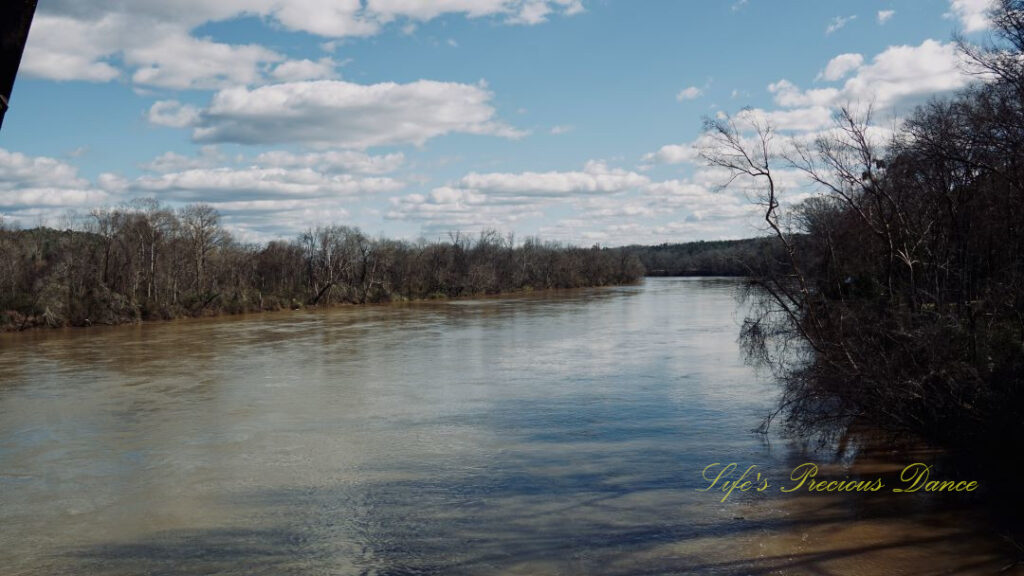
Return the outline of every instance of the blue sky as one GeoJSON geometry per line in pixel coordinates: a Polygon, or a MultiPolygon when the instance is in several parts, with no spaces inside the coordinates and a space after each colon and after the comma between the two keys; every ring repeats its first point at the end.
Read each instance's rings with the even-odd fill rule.
{"type": "MultiPolygon", "coordinates": [[[[216,206],[237,238],[252,242],[292,236],[310,226],[332,223],[355,225],[371,233],[413,239],[488,228],[580,244],[612,245],[746,237],[760,233],[758,211],[742,190],[715,191],[721,175],[705,167],[693,153],[704,117],[752,107],[789,134],[812,135],[828,128],[829,112],[839,105],[872,102],[887,126],[925,99],[961,88],[968,82],[950,38],[957,30],[976,40],[987,34],[986,0],[787,1],[547,0],[142,0],[41,0],[0,140],[0,211],[6,223],[62,225],[73,214],[87,221],[88,210],[149,196],[174,207],[199,200],[216,206]]],[[[793,178],[794,200],[807,193],[793,178]]]]}

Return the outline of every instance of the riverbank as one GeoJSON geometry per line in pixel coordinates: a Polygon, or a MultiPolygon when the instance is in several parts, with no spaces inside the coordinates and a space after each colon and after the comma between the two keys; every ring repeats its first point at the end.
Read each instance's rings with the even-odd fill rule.
{"type": "Polygon", "coordinates": [[[210,310],[198,315],[183,314],[176,316],[153,318],[130,317],[115,323],[90,323],[79,325],[47,324],[45,317],[38,317],[22,324],[14,323],[0,324],[0,334],[14,334],[24,332],[57,329],[76,329],[182,322],[193,320],[241,317],[254,315],[364,307],[412,305],[429,303],[465,301],[479,299],[497,299],[527,296],[555,296],[593,288],[624,286],[634,286],[643,284],[644,277],[637,281],[603,286],[586,286],[574,288],[553,288],[535,289],[527,287],[518,290],[496,293],[467,294],[456,296],[437,295],[426,298],[403,298],[391,300],[359,303],[347,302],[308,304],[294,301],[284,306],[279,302],[275,305],[259,308],[225,311],[210,310]]]}
{"type": "Polygon", "coordinates": [[[291,241],[272,241],[264,245],[237,243],[219,223],[219,215],[210,206],[190,205],[176,212],[157,204],[147,203],[97,212],[88,229],[62,231],[46,228],[0,231],[0,327],[16,328],[108,325],[340,303],[358,304],[513,292],[528,289],[566,288],[628,284],[641,278],[645,269],[636,257],[620,249],[576,247],[530,239],[517,244],[512,237],[485,231],[474,239],[454,233],[446,240],[409,242],[369,237],[352,227],[333,226],[313,228],[291,241]]]}

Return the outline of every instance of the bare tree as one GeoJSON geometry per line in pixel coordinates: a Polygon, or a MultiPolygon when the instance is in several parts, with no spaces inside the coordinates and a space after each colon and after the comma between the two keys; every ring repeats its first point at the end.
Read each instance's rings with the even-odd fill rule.
{"type": "Polygon", "coordinates": [[[194,267],[194,289],[201,291],[205,289],[204,274],[208,258],[211,252],[223,238],[223,233],[219,226],[219,214],[212,206],[205,204],[191,204],[180,210],[179,215],[181,226],[181,231],[189,247],[194,267]]]}

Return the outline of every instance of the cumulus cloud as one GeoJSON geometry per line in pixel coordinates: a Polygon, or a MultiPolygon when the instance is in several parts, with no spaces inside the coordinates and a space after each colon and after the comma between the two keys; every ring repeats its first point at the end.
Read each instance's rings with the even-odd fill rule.
{"type": "Polygon", "coordinates": [[[886,24],[895,14],[895,10],[881,10],[877,12],[877,22],[882,25],[886,24]]]}
{"type": "Polygon", "coordinates": [[[672,144],[663,146],[658,151],[644,155],[644,161],[662,164],[678,164],[686,162],[690,162],[697,158],[698,154],[697,149],[692,145],[684,145],[672,144]]]}
{"type": "Polygon", "coordinates": [[[945,17],[957,20],[963,31],[968,33],[981,31],[987,29],[991,26],[991,22],[989,18],[989,11],[994,7],[994,0],[950,0],[950,11],[945,14],[945,17]]]}
{"type": "Polygon", "coordinates": [[[845,77],[851,72],[861,67],[863,63],[863,55],[855,53],[846,53],[837,56],[830,60],[825,69],[819,74],[819,78],[830,81],[836,81],[845,77]]]}
{"type": "Polygon", "coordinates": [[[816,131],[829,126],[832,122],[833,109],[825,106],[812,106],[788,110],[768,110],[756,109],[749,111],[752,115],[764,117],[770,125],[781,131],[802,132],[816,131]]]}
{"type": "Polygon", "coordinates": [[[292,82],[254,88],[237,87],[219,91],[200,116],[193,133],[195,141],[214,143],[268,144],[294,142],[314,145],[361,149],[377,146],[405,144],[421,145],[432,138],[451,133],[487,134],[510,138],[521,138],[525,133],[496,120],[491,102],[493,95],[484,86],[421,80],[407,84],[387,83],[364,85],[341,81],[292,82]]]}
{"type": "Polygon", "coordinates": [[[136,68],[131,78],[136,84],[173,89],[213,89],[240,84],[248,84],[260,81],[263,77],[261,68],[263,64],[283,61],[284,56],[258,45],[231,45],[193,37],[170,30],[167,34],[155,33],[146,41],[125,52],[123,56],[125,63],[136,68]]]}
{"type": "Polygon", "coordinates": [[[132,71],[130,78],[135,84],[174,89],[211,89],[238,83],[258,82],[263,76],[262,66],[286,59],[272,50],[256,45],[232,45],[192,36],[180,25],[117,12],[101,13],[94,19],[42,11],[34,19],[22,66],[25,74],[58,80],[110,81],[122,75],[121,66],[132,71]]]}
{"type": "Polygon", "coordinates": [[[267,2],[263,0],[254,0],[246,3],[254,9],[275,19],[289,29],[326,37],[360,37],[371,36],[379,32],[380,27],[373,15],[363,10],[360,0],[291,0],[287,2],[267,2]]]}
{"type": "Polygon", "coordinates": [[[237,169],[226,167],[192,169],[152,176],[146,175],[128,182],[126,188],[137,195],[155,194],[160,199],[186,202],[199,201],[211,203],[244,200],[333,197],[393,191],[401,189],[404,183],[390,178],[372,177],[361,178],[347,174],[329,175],[307,168],[292,169],[251,166],[237,169]]]}
{"type": "Polygon", "coordinates": [[[598,161],[590,161],[579,171],[557,172],[485,173],[469,173],[458,181],[458,187],[486,193],[491,195],[512,196],[546,196],[555,197],[576,194],[607,194],[619,192],[645,185],[650,181],[647,177],[637,173],[617,168],[610,168],[606,163],[598,161]]]}
{"type": "Polygon", "coordinates": [[[18,188],[84,188],[88,186],[88,181],[78,176],[76,168],[54,158],[29,156],[18,152],[13,152],[0,148],[0,190],[12,190],[18,188]]]}
{"type": "Polygon", "coordinates": [[[120,70],[107,60],[119,49],[114,37],[122,32],[125,26],[124,19],[110,15],[92,22],[84,21],[70,17],[40,13],[35,16],[21,65],[21,73],[60,81],[77,80],[104,82],[120,77],[120,70]]]}
{"type": "Polygon", "coordinates": [[[229,229],[245,240],[263,240],[296,233],[315,223],[336,223],[348,216],[347,208],[370,198],[403,190],[407,183],[397,178],[379,175],[397,169],[405,158],[400,154],[374,156],[343,150],[298,154],[282,151],[265,152],[253,158],[229,158],[216,147],[206,146],[193,156],[167,152],[139,166],[150,173],[131,178],[109,173],[100,174],[93,183],[80,176],[74,166],[53,158],[35,157],[0,149],[0,215],[27,225],[34,225],[41,219],[52,225],[69,209],[85,210],[141,197],[151,197],[175,207],[190,202],[207,202],[221,212],[229,229]]]}
{"type": "Polygon", "coordinates": [[[630,203],[628,208],[616,211],[613,201],[603,202],[599,199],[621,198],[625,193],[643,194],[650,182],[649,178],[634,172],[610,167],[603,161],[589,161],[582,170],[558,172],[470,173],[447,185],[433,188],[429,193],[415,193],[391,199],[391,208],[386,215],[388,219],[418,222],[428,234],[452,230],[473,231],[485,228],[511,229],[528,218],[541,216],[553,206],[567,206],[589,213],[595,218],[612,216],[626,210],[638,215],[655,212],[655,208],[645,203],[630,203]]]}
{"type": "Polygon", "coordinates": [[[427,2],[416,0],[344,0],[221,0],[214,2],[203,0],[136,0],[129,2],[114,0],[53,0],[41,4],[34,20],[21,70],[27,74],[49,79],[106,82],[127,74],[136,84],[166,88],[217,89],[234,83],[249,84],[265,81],[269,65],[276,64],[273,77],[281,81],[332,77],[326,67],[305,59],[287,65],[285,56],[259,45],[235,45],[197,37],[193,33],[200,25],[246,16],[258,16],[288,29],[329,38],[364,37],[378,34],[384,25],[396,19],[429,20],[449,13],[462,13],[469,17],[497,16],[512,24],[539,24],[556,12],[569,16],[584,11],[580,0],[443,0],[427,2]]]}
{"type": "Polygon", "coordinates": [[[421,232],[428,235],[457,231],[470,233],[488,228],[505,230],[515,228],[517,224],[528,218],[542,216],[544,203],[529,199],[495,200],[475,191],[444,186],[435,188],[427,194],[411,194],[390,199],[391,208],[385,215],[386,219],[419,223],[421,232]]]}
{"type": "Polygon", "coordinates": [[[279,151],[263,153],[254,158],[237,158],[232,162],[212,147],[205,147],[197,157],[188,157],[167,153],[143,166],[156,173],[128,179],[108,175],[100,184],[118,198],[151,197],[172,205],[194,202],[209,203],[222,214],[226,225],[236,236],[248,240],[263,240],[295,234],[312,225],[342,222],[349,217],[348,207],[384,193],[393,193],[403,189],[406,183],[393,177],[360,175],[353,172],[381,173],[401,162],[401,155],[373,157],[345,151],[302,154],[279,151]]]}
{"type": "Polygon", "coordinates": [[[29,224],[34,224],[33,219],[50,215],[72,208],[88,208],[107,201],[109,194],[91,185],[89,181],[79,176],[75,167],[54,158],[27,155],[0,148],[0,213],[29,224]]]}
{"type": "Polygon", "coordinates": [[[272,74],[274,79],[285,82],[332,79],[337,77],[336,64],[332,58],[323,58],[316,61],[306,59],[283,62],[275,67],[272,74]]]}
{"type": "Polygon", "coordinates": [[[964,60],[955,44],[927,40],[916,46],[903,45],[890,47],[875,57],[870,64],[861,67],[855,75],[846,82],[839,97],[854,101],[869,101],[873,96],[880,106],[895,105],[907,100],[963,88],[975,79],[964,72],[964,60]]]}
{"type": "Polygon", "coordinates": [[[676,98],[678,101],[693,100],[699,98],[703,94],[703,90],[696,86],[690,86],[683,89],[676,94],[676,98]]]}
{"type": "MultiPolygon", "coordinates": [[[[856,68],[856,73],[846,81],[841,88],[831,88],[803,90],[787,80],[781,80],[770,85],[769,89],[778,105],[785,107],[831,106],[852,102],[874,102],[877,108],[905,107],[932,95],[951,91],[965,87],[976,78],[964,72],[964,59],[953,43],[943,43],[929,39],[917,46],[903,45],[892,46],[875,56],[869,64],[863,64],[856,68]]],[[[848,68],[856,58],[847,58],[838,68],[848,68]]]]}
{"type": "Polygon", "coordinates": [[[147,118],[149,122],[156,125],[181,128],[193,125],[199,120],[199,109],[193,106],[184,104],[176,100],[162,100],[154,103],[150,108],[147,114],[147,118]]]}
{"type": "MultiPolygon", "coordinates": [[[[42,216],[54,222],[69,208],[89,208],[139,197],[151,197],[174,206],[197,201],[212,204],[223,216],[225,224],[238,239],[263,241],[300,232],[311,225],[348,220],[365,199],[403,190],[407,183],[387,176],[361,176],[355,172],[378,173],[397,168],[403,159],[399,153],[376,156],[349,150],[311,152],[269,151],[250,158],[230,158],[211,145],[193,156],[167,152],[142,166],[152,173],[130,178],[109,174],[100,175],[94,184],[79,176],[73,166],[51,158],[32,157],[0,149],[0,213],[32,226],[42,216]]],[[[485,228],[528,230],[552,210],[562,208],[577,214],[578,223],[565,222],[559,233],[547,236],[573,241],[597,239],[607,244],[626,243],[646,238],[648,233],[637,233],[642,226],[668,234],[662,225],[636,225],[636,220],[666,218],[685,223],[685,233],[711,237],[738,233],[737,222],[756,214],[735,195],[710,192],[707,183],[697,180],[651,181],[647,176],[592,160],[576,171],[471,173],[425,192],[392,197],[385,218],[419,224],[422,234],[444,234],[450,231],[474,232],[485,228]]]]}
{"type": "Polygon", "coordinates": [[[406,157],[401,153],[393,153],[382,155],[370,155],[363,152],[348,150],[334,150],[330,151],[298,154],[285,151],[272,151],[259,154],[254,161],[257,165],[293,168],[297,167],[312,168],[325,173],[352,172],[363,174],[383,174],[395,171],[404,163],[406,157]]]}
{"type": "Polygon", "coordinates": [[[768,89],[774,96],[775,103],[781,106],[788,107],[832,105],[837,101],[841,93],[840,89],[834,88],[812,89],[804,91],[788,80],[782,79],[776,82],[769,84],[768,89]]]}
{"type": "Polygon", "coordinates": [[[559,11],[565,15],[573,15],[583,12],[584,8],[580,0],[438,0],[430,2],[424,2],[420,0],[366,0],[366,12],[381,22],[388,22],[400,18],[408,18],[420,21],[428,21],[444,14],[461,13],[470,18],[497,15],[504,16],[507,22],[515,24],[538,24],[547,20],[550,14],[559,11]]]}
{"type": "Polygon", "coordinates": [[[203,146],[196,156],[187,156],[170,151],[159,156],[148,162],[143,163],[139,166],[146,171],[161,173],[180,171],[192,169],[213,167],[228,160],[215,146],[203,146]]]}
{"type": "Polygon", "coordinates": [[[544,237],[579,242],[581,238],[615,245],[658,238],[675,233],[678,242],[678,228],[668,230],[659,220],[685,222],[685,236],[726,237],[749,234],[760,215],[758,207],[747,201],[742,191],[713,192],[704,171],[698,173],[701,179],[679,179],[655,181],[634,172],[609,167],[605,162],[591,161],[581,171],[468,174],[444,186],[436,187],[427,193],[414,193],[392,199],[386,218],[419,223],[425,233],[442,233],[453,230],[472,231],[488,228],[523,230],[545,214],[566,211],[574,215],[559,221],[558,226],[541,226],[537,229],[544,237]],[[598,183],[594,177],[609,177],[598,183]]]}
{"type": "MultiPolygon", "coordinates": [[[[978,78],[964,72],[964,62],[954,44],[927,40],[918,45],[891,46],[867,61],[861,54],[841,54],[830,60],[818,78],[843,83],[839,86],[804,90],[784,78],[767,86],[775,104],[774,108],[745,109],[732,117],[742,132],[751,128],[753,122],[769,123],[777,133],[772,145],[776,153],[784,152],[797,141],[808,141],[833,129],[833,113],[839,105],[873,105],[875,109],[899,116],[929,97],[962,88],[978,78]]],[[[736,197],[718,196],[711,200],[705,193],[730,177],[720,169],[701,168],[698,150],[708,143],[702,135],[694,143],[670,144],[644,156],[643,161],[649,164],[691,164],[694,171],[691,180],[652,182],[645,188],[652,194],[659,193],[662,205],[677,205],[688,212],[686,223],[715,226],[728,219],[756,217],[750,202],[738,202],[736,197]],[[681,192],[691,197],[675,195],[681,192]]],[[[774,174],[777,186],[788,191],[785,202],[794,203],[806,198],[811,192],[806,179],[793,170],[781,170],[774,174]]],[[[868,138],[882,144],[892,137],[893,127],[869,126],[868,138]]],[[[754,184],[741,179],[731,189],[757,194],[754,184]]],[[[707,234],[713,228],[701,228],[707,234]]]]}
{"type": "Polygon", "coordinates": [[[707,184],[687,179],[675,179],[659,182],[651,182],[637,194],[628,198],[612,197],[587,198],[574,202],[578,209],[576,215],[562,219],[554,226],[543,226],[538,231],[543,237],[578,242],[582,239],[607,245],[620,245],[634,243],[654,244],[702,239],[721,239],[745,237],[765,232],[760,223],[762,216],[760,207],[748,201],[742,193],[733,191],[711,191],[707,184]]]}

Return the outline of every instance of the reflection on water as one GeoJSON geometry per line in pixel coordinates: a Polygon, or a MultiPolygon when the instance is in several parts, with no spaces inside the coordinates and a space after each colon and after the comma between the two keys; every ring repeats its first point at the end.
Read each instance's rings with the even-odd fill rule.
{"type": "Polygon", "coordinates": [[[5,574],[422,574],[615,574],[685,572],[712,574],[787,573],[822,574],[988,572],[1005,564],[995,539],[973,524],[970,512],[918,498],[795,496],[735,493],[727,502],[696,490],[704,465],[724,461],[756,463],[781,475],[808,456],[789,444],[749,433],[773,402],[774,388],[743,365],[735,342],[740,318],[732,279],[650,279],[645,286],[399,306],[364,307],[0,337],[0,566],[5,574]]]}

